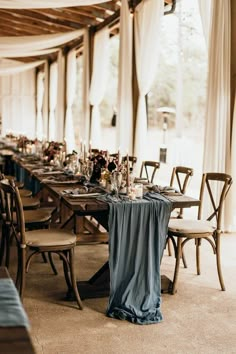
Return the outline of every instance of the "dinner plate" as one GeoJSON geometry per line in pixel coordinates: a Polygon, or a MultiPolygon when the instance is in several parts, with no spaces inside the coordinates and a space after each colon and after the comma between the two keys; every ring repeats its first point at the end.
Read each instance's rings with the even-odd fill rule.
{"type": "Polygon", "coordinates": [[[91,198],[97,197],[102,195],[102,193],[85,193],[83,194],[70,194],[66,195],[67,197],[72,198],[89,198],[93,197],[91,198]]]}

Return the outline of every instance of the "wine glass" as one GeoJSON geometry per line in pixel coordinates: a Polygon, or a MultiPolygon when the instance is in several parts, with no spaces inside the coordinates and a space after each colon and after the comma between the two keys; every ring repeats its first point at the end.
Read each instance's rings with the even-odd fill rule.
{"type": "Polygon", "coordinates": [[[89,182],[91,178],[93,171],[94,166],[94,162],[89,160],[89,161],[86,162],[85,172],[85,176],[88,183],[89,182]]]}

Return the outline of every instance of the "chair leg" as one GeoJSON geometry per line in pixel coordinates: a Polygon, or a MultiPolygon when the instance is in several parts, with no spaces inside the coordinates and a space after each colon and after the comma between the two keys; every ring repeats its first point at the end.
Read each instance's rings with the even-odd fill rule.
{"type": "Polygon", "coordinates": [[[63,253],[63,257],[61,254],[61,258],[63,262],[63,269],[66,282],[68,289],[69,293],[72,287],[71,280],[69,276],[70,269],[69,268],[68,261],[69,263],[68,258],[68,256],[66,251],[64,252],[63,253]]]}
{"type": "Polygon", "coordinates": [[[201,239],[195,239],[196,251],[196,261],[197,275],[200,275],[201,274],[200,267],[200,253],[201,239]]]}
{"type": "Polygon", "coordinates": [[[172,251],[171,242],[170,238],[167,238],[168,255],[171,256],[172,256],[172,251]]]}
{"type": "Polygon", "coordinates": [[[182,250],[182,259],[184,267],[185,268],[187,268],[187,262],[185,256],[183,248],[182,250]]]}
{"type": "Polygon", "coordinates": [[[0,247],[0,267],[3,263],[4,256],[5,252],[5,243],[6,245],[5,234],[4,227],[2,226],[1,244],[0,247]]]}
{"type": "Polygon", "coordinates": [[[51,252],[48,252],[48,256],[50,264],[51,267],[55,275],[59,274],[58,273],[57,270],[53,261],[52,254],[51,252]]]}
{"type": "Polygon", "coordinates": [[[176,292],[177,291],[176,288],[178,277],[179,271],[180,261],[182,254],[182,239],[183,238],[179,237],[177,239],[177,246],[176,259],[174,275],[173,281],[171,294],[174,295],[176,292]]]}
{"type": "Polygon", "coordinates": [[[69,260],[70,270],[71,280],[72,286],[76,300],[78,305],[81,310],[83,309],[83,305],[78,291],[75,274],[74,267],[74,249],[70,249],[69,252],[69,260]]]}
{"type": "Polygon", "coordinates": [[[19,292],[20,297],[22,302],[23,302],[24,291],[25,287],[26,269],[26,248],[20,248],[19,244],[18,246],[18,266],[17,273],[16,286],[19,292]]]}
{"type": "Polygon", "coordinates": [[[220,249],[220,235],[217,235],[216,240],[216,255],[217,267],[218,275],[221,287],[221,290],[223,291],[227,290],[225,288],[223,277],[223,276],[221,268],[221,264],[220,249]]]}
{"type": "Polygon", "coordinates": [[[47,263],[48,262],[46,256],[44,252],[40,253],[42,254],[42,256],[44,263],[47,263]]]}

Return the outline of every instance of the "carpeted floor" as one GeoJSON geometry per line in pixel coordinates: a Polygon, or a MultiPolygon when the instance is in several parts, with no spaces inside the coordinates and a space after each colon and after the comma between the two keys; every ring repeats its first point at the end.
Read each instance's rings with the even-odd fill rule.
{"type": "MultiPolygon", "coordinates": [[[[202,244],[202,274],[197,277],[195,267],[195,256],[193,244],[186,244],[186,253],[188,264],[187,270],[181,267],[177,294],[173,296],[168,294],[162,295],[162,311],[164,318],[163,322],[158,324],[142,326],[106,317],[105,314],[108,298],[92,299],[84,300],[84,311],[77,310],[75,302],[67,302],[63,300],[66,292],[66,286],[63,275],[60,261],[56,259],[59,275],[53,275],[49,265],[42,262],[41,257],[35,258],[31,265],[30,271],[27,277],[24,305],[31,323],[31,334],[34,346],[37,354],[85,354],[162,353],[210,354],[225,353],[236,353],[236,235],[227,234],[222,237],[222,265],[226,288],[225,293],[220,290],[216,268],[215,259],[209,244],[202,244]]],[[[77,277],[81,280],[87,280],[107,259],[107,245],[97,245],[95,246],[77,246],[76,251],[76,261],[77,277]]],[[[174,258],[165,254],[162,263],[162,273],[172,278],[174,266],[174,258]]]]}

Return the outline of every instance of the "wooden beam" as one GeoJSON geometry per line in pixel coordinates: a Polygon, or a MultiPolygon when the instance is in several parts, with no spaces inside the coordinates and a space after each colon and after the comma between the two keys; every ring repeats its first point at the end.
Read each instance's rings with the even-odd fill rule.
{"type": "Polygon", "coordinates": [[[41,24],[37,24],[32,21],[29,21],[29,19],[26,23],[22,23],[22,21],[18,18],[16,18],[8,14],[3,14],[0,10],[0,16],[2,20],[3,26],[6,25],[8,25],[12,27],[13,28],[21,28],[21,30],[23,30],[27,31],[33,35],[45,34],[52,33],[56,33],[50,28],[51,27],[47,28],[41,24]]]}
{"type": "Polygon", "coordinates": [[[76,24],[80,26],[80,28],[85,25],[90,25],[90,21],[82,16],[76,16],[76,15],[72,17],[69,13],[68,15],[63,9],[63,11],[60,9],[41,9],[36,11],[38,14],[42,14],[49,17],[51,21],[53,18],[64,22],[65,21],[69,21],[69,23],[73,23],[75,26],[76,24]]]}
{"type": "Polygon", "coordinates": [[[84,26],[82,26],[78,23],[75,23],[71,21],[63,20],[59,19],[54,13],[54,17],[51,16],[41,12],[42,11],[34,10],[14,10],[14,12],[26,17],[35,19],[43,21],[42,24],[43,27],[45,25],[43,24],[54,25],[55,25],[62,28],[63,27],[66,29],[72,29],[70,30],[76,29],[80,29],[84,26]]]}
{"type": "MultiPolygon", "coordinates": [[[[52,23],[47,20],[40,19],[36,17],[34,13],[30,14],[29,14],[25,12],[23,15],[15,12],[11,12],[4,10],[0,10],[1,18],[5,18],[12,19],[12,21],[19,21],[21,22],[21,26],[23,26],[26,24],[30,24],[34,26],[38,26],[44,29],[48,29],[48,31],[53,32],[62,32],[66,30],[71,30],[71,26],[65,25],[61,25],[52,23]]],[[[1,28],[1,23],[0,26],[1,28]]]]}

